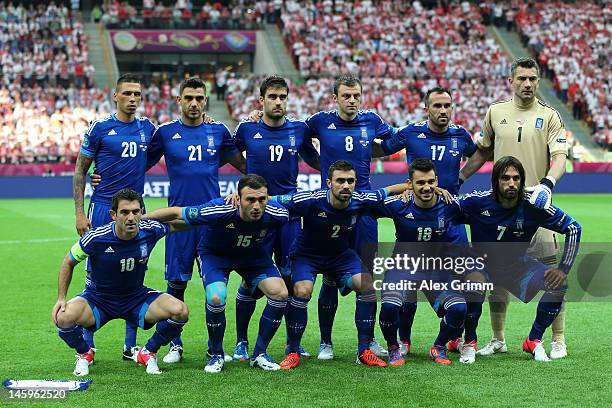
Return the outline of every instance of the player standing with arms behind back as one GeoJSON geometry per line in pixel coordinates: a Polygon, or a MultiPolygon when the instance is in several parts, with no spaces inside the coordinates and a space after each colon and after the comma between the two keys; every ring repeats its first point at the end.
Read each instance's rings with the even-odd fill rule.
{"type": "MultiPolygon", "coordinates": [[[[552,189],[565,172],[566,158],[568,153],[564,125],[558,112],[536,97],[541,70],[533,58],[517,58],[512,64],[509,82],[513,90],[513,96],[511,100],[494,103],[488,108],[481,133],[476,142],[479,149],[468,161],[461,171],[460,177],[464,179],[476,172],[492,154],[494,162],[505,156],[514,156],[525,165],[525,186],[535,186],[529,201],[537,208],[548,209],[551,204],[552,189]]],[[[508,300],[508,291],[496,290],[490,296],[489,301],[493,338],[485,347],[478,351],[479,356],[508,351],[505,341],[505,323],[508,300]]],[[[555,265],[558,248],[554,232],[540,228],[532,240],[529,254],[550,266],[555,265]]],[[[564,335],[564,310],[562,310],[552,325],[551,358],[564,358],[567,354],[564,335]]]]}

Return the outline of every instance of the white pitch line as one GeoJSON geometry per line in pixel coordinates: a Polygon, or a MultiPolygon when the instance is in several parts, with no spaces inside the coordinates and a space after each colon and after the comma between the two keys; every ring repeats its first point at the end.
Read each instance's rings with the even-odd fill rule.
{"type": "Polygon", "coordinates": [[[51,238],[41,239],[19,240],[8,240],[0,241],[0,245],[20,244],[43,243],[55,242],[75,240],[78,238],[74,237],[65,237],[63,238],[51,238]]]}

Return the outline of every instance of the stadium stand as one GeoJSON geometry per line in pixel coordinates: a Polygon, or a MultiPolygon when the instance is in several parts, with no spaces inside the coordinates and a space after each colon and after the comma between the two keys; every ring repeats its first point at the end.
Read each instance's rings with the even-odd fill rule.
{"type": "Polygon", "coordinates": [[[172,3],[150,0],[144,0],[140,5],[135,2],[106,1],[92,10],[92,17],[95,22],[101,22],[109,28],[184,29],[256,29],[261,28],[264,22],[274,22],[280,12],[277,8],[277,2],[255,1],[215,2],[193,2],[189,0],[178,0],[172,3]]]}
{"type": "Polygon", "coordinates": [[[0,3],[0,73],[3,83],[8,84],[16,80],[24,85],[32,86],[35,82],[42,86],[46,85],[67,87],[72,83],[78,86],[92,86],[93,67],[88,61],[88,47],[81,23],[73,19],[68,8],[51,2],[47,5],[29,6],[0,3]]]}
{"type": "MultiPolygon", "coordinates": [[[[481,8],[466,2],[446,8],[424,9],[415,1],[415,9],[403,2],[379,1],[362,1],[354,4],[341,1],[305,2],[287,1],[281,17],[284,37],[302,76],[307,79],[303,85],[293,85],[289,113],[299,118],[304,118],[317,111],[333,108],[330,96],[333,80],[329,77],[345,72],[354,72],[361,75],[364,83],[364,109],[375,109],[384,119],[397,126],[423,118],[422,97],[427,89],[438,84],[453,89],[455,101],[454,121],[477,133],[489,103],[510,97],[506,80],[509,63],[498,45],[487,35],[482,20],[481,8]]],[[[233,116],[237,121],[256,105],[258,78],[229,78],[227,98],[233,116]]]]}
{"type": "Polygon", "coordinates": [[[599,145],[612,151],[612,72],[609,64],[611,33],[607,24],[612,16],[612,4],[608,2],[584,2],[568,3],[557,1],[553,2],[536,2],[535,9],[521,3],[515,16],[516,26],[523,42],[527,46],[535,53],[541,66],[553,81],[558,98],[571,106],[574,118],[586,121],[599,145]]]}

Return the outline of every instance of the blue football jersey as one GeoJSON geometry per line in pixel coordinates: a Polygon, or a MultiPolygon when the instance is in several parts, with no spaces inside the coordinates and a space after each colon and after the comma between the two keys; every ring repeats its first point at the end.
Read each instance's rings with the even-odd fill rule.
{"type": "Polygon", "coordinates": [[[200,253],[204,255],[208,254],[245,259],[261,257],[271,257],[264,247],[265,239],[272,231],[288,221],[289,213],[285,208],[274,202],[268,202],[261,220],[253,222],[248,222],[241,219],[238,208],[225,204],[224,199],[220,198],[209,201],[203,205],[183,207],[183,218],[189,225],[204,225],[208,227],[200,242],[200,253]]]}
{"type": "Polygon", "coordinates": [[[408,202],[404,202],[400,196],[393,196],[385,199],[383,203],[373,209],[372,215],[376,217],[387,217],[392,219],[395,226],[397,242],[441,242],[456,243],[463,242],[454,226],[458,224],[457,220],[461,218],[459,204],[455,201],[448,205],[444,202],[443,198],[439,198],[434,206],[430,208],[423,208],[416,205],[413,198],[408,202]]]}
{"type": "Polygon", "coordinates": [[[90,126],[84,136],[80,151],[84,155],[93,158],[98,173],[103,178],[90,199],[94,202],[110,204],[114,193],[124,188],[130,188],[142,195],[144,188],[144,178],[147,161],[147,151],[156,127],[149,119],[137,117],[130,123],[126,123],[118,120],[114,114],[95,121],[90,126]]]}
{"type": "Polygon", "coordinates": [[[353,192],[351,200],[348,207],[344,209],[334,209],[329,200],[330,190],[324,189],[313,192],[303,192],[290,195],[278,196],[274,199],[287,208],[292,215],[303,217],[303,227],[296,239],[292,252],[305,256],[323,256],[338,255],[350,247],[350,237],[360,216],[369,212],[372,208],[381,203],[387,197],[387,189],[382,189],[371,191],[353,192]]]}
{"type": "Polygon", "coordinates": [[[565,246],[559,267],[568,272],[576,257],[581,235],[581,227],[576,221],[557,207],[552,206],[547,210],[536,209],[530,204],[528,194],[516,207],[507,209],[502,207],[494,198],[492,191],[468,193],[459,200],[463,221],[470,225],[471,238],[472,242],[499,242],[520,243],[524,245],[514,245],[505,247],[509,256],[523,256],[538,228],[542,227],[565,235],[565,246]]]}
{"type": "Polygon", "coordinates": [[[153,165],[164,155],[170,182],[168,201],[168,206],[181,206],[194,205],[209,201],[220,196],[218,180],[218,175],[221,159],[233,156],[239,153],[232,138],[229,130],[224,124],[216,122],[209,124],[202,123],[198,126],[188,126],[179,119],[160,125],[155,133],[150,148],[149,161],[148,166],[153,165]]]}
{"type": "Polygon", "coordinates": [[[423,122],[412,123],[399,129],[397,133],[383,142],[382,147],[385,154],[389,155],[406,148],[406,157],[408,164],[417,158],[424,158],[431,159],[435,164],[440,187],[446,189],[452,194],[457,194],[459,190],[459,171],[462,157],[471,157],[477,148],[469,133],[462,127],[451,123],[445,133],[436,133],[430,129],[427,120],[423,122]]]}
{"type": "Polygon", "coordinates": [[[237,147],[241,151],[246,151],[246,163],[247,173],[257,174],[263,177],[268,185],[268,191],[270,195],[277,195],[286,194],[297,191],[297,179],[299,171],[298,161],[298,155],[302,156],[307,162],[318,158],[318,154],[312,143],[310,131],[305,122],[286,118],[284,124],[278,127],[271,127],[265,124],[263,120],[256,122],[241,122],[237,127],[234,135],[237,147]]]}
{"type": "MultiPolygon", "coordinates": [[[[138,234],[134,239],[128,240],[119,239],[115,232],[115,222],[90,230],[79,239],[78,246],[88,257],[91,267],[91,271],[88,275],[89,280],[87,288],[99,292],[120,295],[127,295],[135,292],[142,288],[150,254],[158,240],[165,236],[170,231],[166,225],[153,220],[141,220],[138,234]]],[[[78,250],[74,246],[69,255],[76,264],[82,260],[78,250]]]]}
{"type": "Polygon", "coordinates": [[[395,133],[395,129],[382,120],[377,114],[371,111],[358,111],[355,119],[349,122],[342,120],[336,110],[327,112],[319,112],[308,118],[306,122],[312,132],[313,137],[318,138],[320,143],[320,156],[322,185],[325,185],[328,170],[331,164],[338,160],[347,160],[355,166],[357,179],[356,190],[370,190],[370,169],[372,154],[372,144],[374,139],[387,139],[395,133]]]}

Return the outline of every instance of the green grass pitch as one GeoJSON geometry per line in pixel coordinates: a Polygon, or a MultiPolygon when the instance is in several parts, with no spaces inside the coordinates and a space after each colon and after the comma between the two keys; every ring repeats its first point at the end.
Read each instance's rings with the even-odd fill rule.
{"type": "MultiPolygon", "coordinates": [[[[147,406],[255,406],[259,407],[296,406],[453,406],[457,407],[606,406],[612,399],[612,354],[610,348],[612,307],[610,303],[572,303],[568,305],[566,334],[570,357],[546,364],[533,362],[521,349],[522,340],[529,330],[535,311],[535,306],[512,302],[508,313],[507,332],[508,354],[479,359],[471,366],[461,365],[453,354],[453,365],[445,367],[434,365],[428,357],[428,351],[437,333],[438,321],[428,304],[420,302],[413,330],[413,351],[404,367],[378,369],[355,365],[356,333],[353,322],[354,298],[341,299],[334,330],[335,360],[322,363],[313,358],[291,372],[263,372],[239,363],[228,363],[221,375],[206,375],[203,370],[207,337],[204,319],[204,296],[201,281],[194,279],[189,285],[186,298],[191,314],[183,336],[186,349],[183,363],[170,366],[160,361],[162,376],[146,376],[144,368],[120,359],[125,324],[119,321],[112,321],[96,335],[97,355],[89,377],[95,379],[89,391],[71,394],[66,404],[81,407],[147,406]]],[[[50,310],[56,299],[58,267],[70,246],[76,239],[71,199],[42,200],[0,200],[0,252],[2,293],[0,329],[0,373],[4,379],[72,379],[73,353],[58,337],[50,318],[50,310]]],[[[583,225],[583,242],[612,242],[612,195],[555,195],[555,202],[583,225]]],[[[163,290],[163,240],[151,256],[146,285],[163,290]]],[[[316,355],[319,341],[315,299],[309,309],[310,320],[303,343],[305,348],[316,355]]],[[[226,351],[231,351],[235,340],[233,298],[239,279],[232,275],[227,313],[228,325],[225,341],[226,351]]],[[[285,340],[283,324],[268,350],[279,361],[282,357],[285,340]]],[[[484,344],[490,337],[489,313],[486,304],[479,328],[480,343],[484,344]]],[[[83,287],[83,265],[78,265],[68,296],[75,296],[83,287]]],[[[380,226],[380,241],[393,240],[393,225],[386,219],[380,226]]],[[[262,301],[250,326],[250,340],[254,343],[262,301]]],[[[149,209],[165,206],[164,200],[148,200],[149,209]]],[[[149,337],[147,333],[139,331],[139,345],[149,337]]],[[[545,341],[548,350],[550,335],[547,331],[545,341]]],[[[377,326],[377,338],[383,339],[377,326]]]]}

